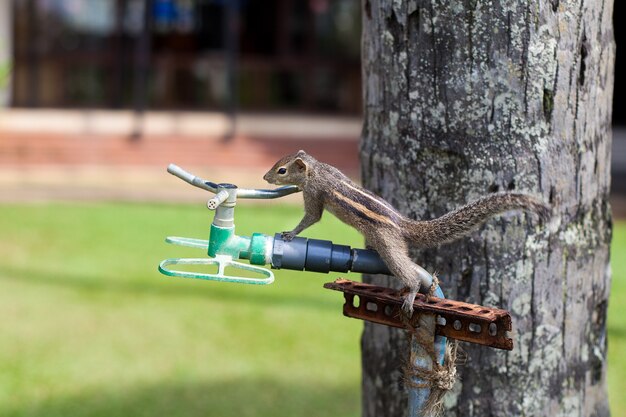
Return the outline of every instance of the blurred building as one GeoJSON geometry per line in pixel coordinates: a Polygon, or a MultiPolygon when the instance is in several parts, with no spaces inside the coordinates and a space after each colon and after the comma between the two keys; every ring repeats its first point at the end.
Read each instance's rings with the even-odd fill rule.
{"type": "Polygon", "coordinates": [[[615,76],[613,110],[613,137],[612,160],[612,193],[624,196],[624,200],[621,203],[621,211],[626,217],[626,107],[622,99],[626,93],[626,80],[620,76],[626,69],[626,54],[624,48],[626,45],[626,31],[619,20],[626,10],[626,4],[615,0],[614,7],[614,20],[615,40],[617,45],[616,54],[615,76]]]}
{"type": "MultiPolygon", "coordinates": [[[[58,182],[91,176],[76,176],[76,169],[89,170],[93,167],[144,167],[161,168],[171,161],[191,166],[250,173],[251,179],[282,154],[302,148],[344,169],[349,175],[358,176],[358,144],[361,103],[360,39],[361,0],[0,0],[0,107],[7,109],[0,113],[0,186],[33,171],[33,184],[43,176],[33,167],[53,167],[61,172],[58,182]],[[139,144],[128,139],[138,132],[144,133],[139,144]],[[231,142],[222,140],[234,132],[231,142]]],[[[626,195],[626,126],[626,109],[621,102],[626,83],[619,75],[626,66],[621,47],[626,41],[621,25],[615,25],[617,47],[614,116],[613,189],[626,195]]],[[[614,17],[618,20],[625,5],[615,1],[614,17]]]]}
{"type": "Polygon", "coordinates": [[[360,111],[360,0],[28,0],[12,1],[5,1],[4,16],[11,16],[13,24],[13,71],[11,107],[94,108],[133,108],[139,104],[151,109],[174,110],[220,110],[235,107],[244,111],[293,111],[358,115],[360,111]]]}
{"type": "Polygon", "coordinates": [[[0,114],[0,199],[65,198],[158,198],[165,190],[187,190],[175,181],[161,188],[166,164],[174,162],[216,181],[236,182],[250,186],[264,186],[260,175],[282,155],[302,148],[344,169],[350,176],[358,176],[358,144],[361,102],[360,45],[360,0],[0,0],[0,106],[6,107],[0,114]]]}

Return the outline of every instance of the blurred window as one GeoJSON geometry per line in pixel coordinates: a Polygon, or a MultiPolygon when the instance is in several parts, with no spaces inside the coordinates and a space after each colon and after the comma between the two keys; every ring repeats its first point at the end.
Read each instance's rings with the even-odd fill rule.
{"type": "Polygon", "coordinates": [[[227,29],[237,31],[236,76],[238,108],[251,111],[289,111],[359,113],[361,108],[359,47],[360,39],[360,0],[25,0],[14,3],[14,105],[30,107],[84,107],[129,108],[135,101],[134,84],[141,35],[149,27],[149,70],[147,75],[146,101],[153,109],[194,109],[219,110],[232,99],[227,83],[227,29]],[[225,20],[227,4],[236,4],[236,22],[228,24],[225,20]],[[146,4],[150,4],[148,27],[144,21],[146,4]]]}

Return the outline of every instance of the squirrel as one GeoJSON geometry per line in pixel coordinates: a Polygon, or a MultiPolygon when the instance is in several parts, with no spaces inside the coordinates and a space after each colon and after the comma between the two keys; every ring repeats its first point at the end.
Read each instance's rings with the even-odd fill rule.
{"type": "Polygon", "coordinates": [[[380,197],[356,184],[334,167],[319,161],[300,149],[297,153],[282,157],[262,178],[271,184],[299,186],[303,194],[305,215],[293,230],[282,233],[283,240],[289,241],[305,229],[319,221],[325,209],[364,235],[368,247],[376,250],[393,275],[401,280],[408,290],[403,301],[402,310],[409,318],[412,314],[414,300],[422,284],[430,285],[430,275],[421,267],[412,261],[408,254],[409,245],[421,248],[433,247],[456,240],[468,234],[493,216],[510,210],[521,209],[535,213],[543,220],[548,219],[550,211],[547,206],[534,197],[522,193],[504,192],[490,194],[435,219],[426,221],[413,220],[406,217],[380,197]]]}

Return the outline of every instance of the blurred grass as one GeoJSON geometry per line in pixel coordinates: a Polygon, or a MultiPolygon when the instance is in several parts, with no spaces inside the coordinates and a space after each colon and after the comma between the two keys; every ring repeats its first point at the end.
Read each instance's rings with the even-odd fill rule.
{"type": "MultiPolygon", "coordinates": [[[[360,366],[359,343],[361,322],[341,316],[342,295],[322,289],[322,284],[339,276],[276,270],[276,282],[269,286],[242,286],[163,277],[155,269],[163,258],[203,256],[201,250],[166,245],[162,240],[168,235],[205,238],[211,218],[210,213],[195,206],[119,204],[45,205],[0,205],[0,417],[114,416],[357,416],[359,412],[360,366]]],[[[626,316],[626,258],[626,224],[616,226],[613,253],[613,293],[609,309],[609,385],[614,416],[626,414],[624,371],[626,367],[626,322],[618,319],[626,316]]],[[[301,208],[279,205],[238,206],[238,234],[267,233],[290,229],[301,217],[301,208]]],[[[332,238],[337,243],[362,246],[362,237],[327,214],[322,222],[307,230],[307,237],[332,238]]]]}
{"type": "MultiPolygon", "coordinates": [[[[158,206],[115,204],[4,206],[0,210],[0,416],[294,416],[356,416],[359,409],[359,340],[361,323],[342,317],[342,294],[322,289],[322,284],[337,276],[279,271],[273,286],[244,286],[171,278],[159,274],[155,267],[164,258],[204,256],[203,251],[164,244],[164,236],[173,235],[206,238],[211,219],[210,212],[196,206],[158,206]]],[[[246,235],[256,232],[271,233],[292,228],[302,215],[300,207],[268,206],[238,208],[238,234],[246,235]]],[[[338,242],[362,246],[359,235],[329,216],[306,235],[333,238],[338,242]]]]}
{"type": "Polygon", "coordinates": [[[612,273],[611,294],[609,302],[607,327],[608,335],[608,352],[607,377],[611,410],[613,416],[626,416],[626,379],[626,332],[626,221],[615,222],[611,252],[611,261],[612,273]]]}

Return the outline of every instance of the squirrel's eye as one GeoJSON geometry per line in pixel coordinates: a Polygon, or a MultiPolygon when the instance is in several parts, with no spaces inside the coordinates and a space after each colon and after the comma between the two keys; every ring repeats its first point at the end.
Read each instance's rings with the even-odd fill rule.
{"type": "Polygon", "coordinates": [[[281,175],[286,173],[287,169],[286,171],[286,168],[282,167],[277,171],[279,175],[280,173],[281,175]]]}

